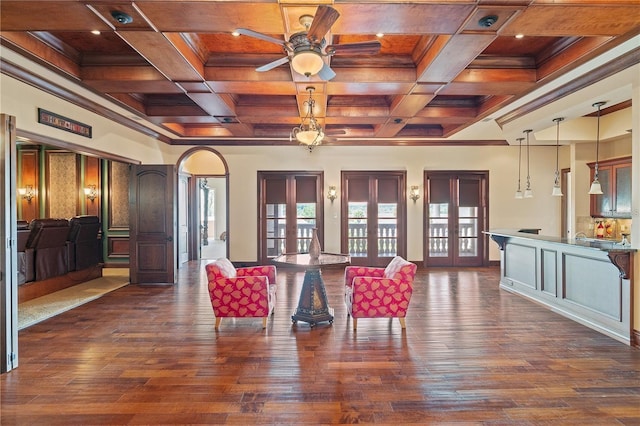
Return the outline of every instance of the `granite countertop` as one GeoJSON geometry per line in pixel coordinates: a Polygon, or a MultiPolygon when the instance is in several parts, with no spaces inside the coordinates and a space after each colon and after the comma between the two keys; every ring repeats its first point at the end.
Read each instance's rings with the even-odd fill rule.
{"type": "Polygon", "coordinates": [[[510,237],[522,238],[569,245],[596,249],[604,251],[621,251],[636,252],[638,249],[632,248],[630,244],[624,245],[620,244],[620,241],[609,239],[600,239],[583,237],[575,238],[564,238],[527,233],[512,229],[495,229],[493,230],[485,231],[486,234],[510,237]]]}

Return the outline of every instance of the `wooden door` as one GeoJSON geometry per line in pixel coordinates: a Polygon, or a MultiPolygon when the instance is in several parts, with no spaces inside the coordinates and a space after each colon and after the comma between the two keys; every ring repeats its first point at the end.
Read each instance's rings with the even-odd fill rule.
{"type": "Polygon", "coordinates": [[[406,198],[405,194],[406,182],[406,172],[402,172],[343,172],[341,177],[343,192],[341,235],[341,252],[351,255],[351,263],[355,265],[386,266],[395,255],[406,257],[406,198]]]}
{"type": "Polygon", "coordinates": [[[319,241],[323,247],[323,203],[322,194],[323,172],[259,172],[258,177],[260,207],[259,241],[259,250],[258,257],[263,264],[283,253],[303,253],[308,252],[313,228],[317,228],[319,241]]]}
{"type": "Polygon", "coordinates": [[[483,233],[487,228],[488,194],[488,172],[425,172],[425,186],[427,190],[425,214],[425,238],[424,242],[425,264],[429,266],[481,266],[487,263],[487,239],[483,233]]]}
{"type": "Polygon", "coordinates": [[[177,179],[174,165],[137,165],[132,167],[131,175],[130,198],[130,278],[132,284],[153,283],[175,283],[176,275],[176,243],[174,238],[176,223],[176,197],[177,179]]]}

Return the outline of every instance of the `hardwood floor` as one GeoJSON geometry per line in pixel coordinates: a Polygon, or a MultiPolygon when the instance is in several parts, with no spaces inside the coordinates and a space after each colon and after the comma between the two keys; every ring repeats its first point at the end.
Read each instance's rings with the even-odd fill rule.
{"type": "Polygon", "coordinates": [[[404,333],[397,319],[359,319],[357,332],[353,332],[342,299],[342,270],[323,270],[329,302],[335,310],[335,321],[311,327],[301,322],[293,326],[290,318],[298,299],[304,273],[279,268],[276,313],[263,331],[260,319],[223,319],[219,332],[214,331],[214,317],[207,293],[203,264],[195,263],[179,271],[179,283],[174,286],[126,286],[90,303],[19,332],[19,368],[1,376],[1,424],[57,425],[82,424],[337,424],[341,423],[414,424],[562,424],[581,425],[640,424],[640,352],[524,299],[498,289],[498,268],[419,270],[404,333]]]}

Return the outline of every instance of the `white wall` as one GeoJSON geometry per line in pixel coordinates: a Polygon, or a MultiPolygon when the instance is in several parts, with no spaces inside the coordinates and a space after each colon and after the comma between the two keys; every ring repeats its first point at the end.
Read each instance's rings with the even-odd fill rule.
{"type": "MultiPolygon", "coordinates": [[[[237,261],[253,261],[257,259],[257,171],[286,170],[324,171],[325,194],[329,185],[336,185],[340,192],[341,170],[405,170],[407,174],[407,187],[418,184],[422,190],[423,174],[425,170],[488,170],[490,203],[489,222],[490,228],[504,228],[527,227],[542,228],[543,234],[560,236],[560,200],[551,196],[555,166],[555,147],[531,147],[531,178],[535,196],[531,199],[515,200],[514,195],[516,189],[518,150],[515,146],[483,147],[382,147],[320,146],[311,153],[301,147],[225,147],[215,147],[225,159],[229,167],[230,237],[231,246],[230,259],[237,261]]],[[[422,260],[422,234],[423,202],[421,198],[416,204],[409,200],[407,207],[408,233],[408,258],[415,260],[422,260]]],[[[335,252],[340,251],[340,202],[338,198],[333,204],[325,198],[325,250],[335,252]]],[[[499,260],[499,253],[496,244],[490,243],[490,260],[499,260]]],[[[176,161],[187,147],[181,147],[170,155],[176,161]]],[[[523,186],[526,178],[526,156],[523,155],[522,180],[523,186]]]]}

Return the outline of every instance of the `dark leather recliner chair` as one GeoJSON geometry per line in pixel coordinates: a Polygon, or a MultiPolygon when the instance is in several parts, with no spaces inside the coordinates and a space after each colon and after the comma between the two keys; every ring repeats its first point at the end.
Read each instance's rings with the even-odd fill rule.
{"type": "Polygon", "coordinates": [[[98,238],[101,226],[98,216],[85,215],[80,216],[76,216],[70,219],[69,248],[69,271],[75,271],[84,269],[95,266],[101,263],[102,257],[100,241],[98,238]]]}
{"type": "Polygon", "coordinates": [[[29,225],[31,231],[27,243],[27,248],[32,248],[35,252],[35,280],[38,281],[66,274],[68,271],[68,255],[67,242],[70,228],[68,219],[48,219],[33,219],[29,225]]]}
{"type": "Polygon", "coordinates": [[[27,248],[28,239],[31,232],[28,222],[20,219],[17,224],[17,259],[18,285],[35,280],[34,259],[34,250],[31,248],[27,248]]]}

